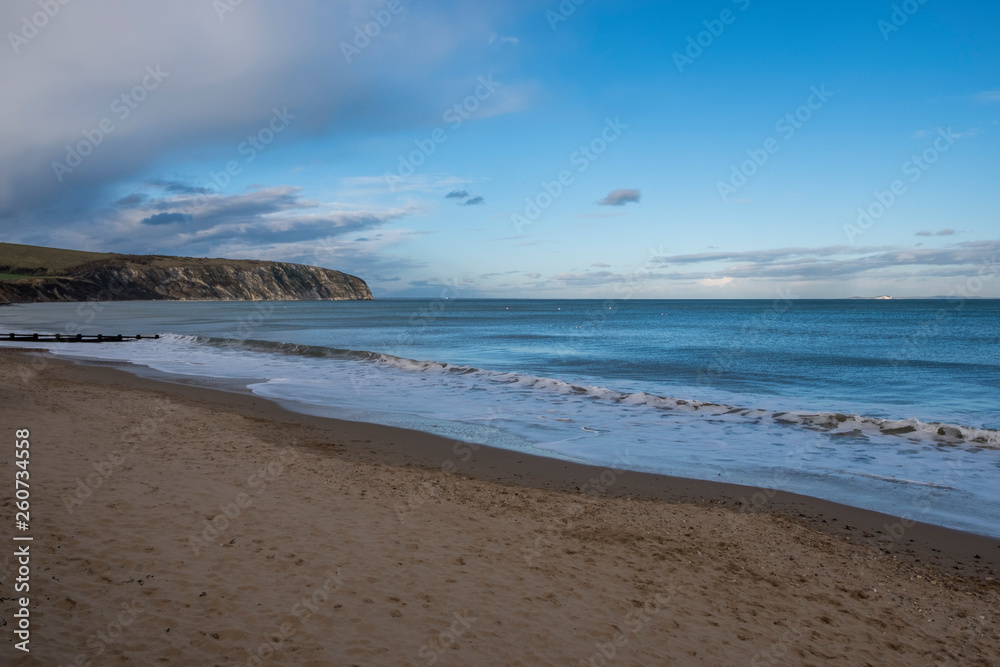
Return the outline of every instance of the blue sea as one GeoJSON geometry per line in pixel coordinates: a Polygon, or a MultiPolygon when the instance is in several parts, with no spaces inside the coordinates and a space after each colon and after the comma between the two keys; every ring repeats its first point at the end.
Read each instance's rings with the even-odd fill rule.
{"type": "Polygon", "coordinates": [[[782,489],[1000,538],[1000,300],[611,300],[515,300],[431,299],[358,302],[135,302],[34,304],[0,308],[0,332],[160,334],[162,338],[117,344],[45,344],[59,355],[129,362],[210,383],[219,378],[248,378],[251,391],[304,413],[404,427],[525,452],[628,469],[782,489]]]}

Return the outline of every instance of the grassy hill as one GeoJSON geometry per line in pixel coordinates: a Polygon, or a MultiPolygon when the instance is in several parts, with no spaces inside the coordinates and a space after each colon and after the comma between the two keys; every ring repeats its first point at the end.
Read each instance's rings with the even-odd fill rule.
{"type": "Polygon", "coordinates": [[[0,243],[0,280],[9,280],[33,276],[51,276],[64,274],[67,270],[95,260],[114,258],[115,253],[100,253],[70,250],[6,243],[0,243]]]}

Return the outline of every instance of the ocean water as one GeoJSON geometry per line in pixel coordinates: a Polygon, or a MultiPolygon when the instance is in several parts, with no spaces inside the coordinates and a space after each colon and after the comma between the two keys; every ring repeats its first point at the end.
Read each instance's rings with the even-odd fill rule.
{"type": "Polygon", "coordinates": [[[0,308],[0,332],[162,334],[160,339],[107,345],[45,344],[59,355],[129,361],[164,372],[203,378],[255,378],[251,390],[300,412],[406,427],[485,444],[612,467],[783,489],[1000,538],[1000,300],[909,300],[645,301],[437,299],[360,302],[132,302],[28,305],[0,308]]]}

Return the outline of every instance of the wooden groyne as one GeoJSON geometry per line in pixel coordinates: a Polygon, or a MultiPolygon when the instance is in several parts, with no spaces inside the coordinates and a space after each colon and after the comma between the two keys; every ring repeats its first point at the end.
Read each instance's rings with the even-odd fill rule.
{"type": "Polygon", "coordinates": [[[79,334],[22,334],[10,333],[6,336],[0,336],[0,341],[25,342],[70,343],[106,343],[148,339],[160,339],[158,334],[144,336],[140,334],[132,336],[119,334],[112,335],[102,334],[89,335],[79,334]]]}

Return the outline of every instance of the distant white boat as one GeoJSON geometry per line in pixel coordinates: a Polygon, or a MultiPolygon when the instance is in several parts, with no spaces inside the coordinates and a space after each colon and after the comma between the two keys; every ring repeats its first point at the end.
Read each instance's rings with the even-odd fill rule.
{"type": "Polygon", "coordinates": [[[876,300],[891,300],[893,297],[889,295],[883,295],[875,297],[876,300]]]}

